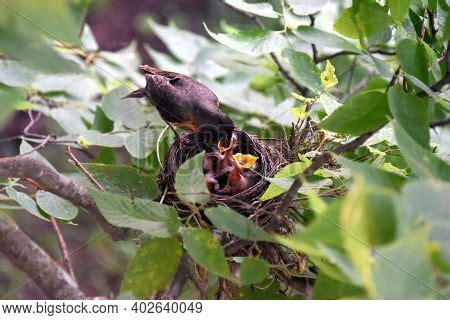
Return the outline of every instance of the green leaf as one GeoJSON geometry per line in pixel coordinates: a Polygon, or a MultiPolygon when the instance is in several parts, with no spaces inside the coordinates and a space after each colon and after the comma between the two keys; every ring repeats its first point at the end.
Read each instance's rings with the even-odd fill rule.
{"type": "Polygon", "coordinates": [[[289,62],[291,66],[293,74],[295,77],[301,84],[315,92],[318,93],[322,90],[322,84],[320,78],[320,72],[313,60],[307,54],[300,52],[295,51],[291,49],[284,49],[282,54],[289,62]]]}
{"type": "Polygon", "coordinates": [[[158,24],[148,17],[145,22],[156,35],[165,45],[173,56],[183,62],[194,63],[197,56],[203,49],[210,45],[208,40],[204,37],[194,33],[179,29],[172,24],[171,26],[166,26],[158,24]]]}
{"type": "Polygon", "coordinates": [[[218,206],[220,207],[208,208],[205,212],[205,214],[209,220],[213,223],[215,227],[222,231],[230,233],[242,239],[250,241],[274,241],[272,237],[262,229],[257,226],[254,222],[248,219],[242,215],[236,212],[229,208],[222,206],[218,206]]]}
{"type": "Polygon", "coordinates": [[[293,108],[290,110],[292,114],[301,120],[302,120],[306,119],[309,115],[309,113],[305,110],[307,110],[307,106],[306,105],[302,105],[302,106],[294,108],[293,108]]]}
{"type": "Polygon", "coordinates": [[[11,60],[0,60],[0,82],[8,86],[15,87],[21,87],[29,85],[35,80],[35,72],[29,68],[26,67],[17,61],[11,60]]]}
{"type": "Polygon", "coordinates": [[[433,273],[429,256],[427,250],[427,244],[428,230],[422,228],[407,235],[398,241],[386,247],[377,250],[377,254],[374,261],[373,268],[374,281],[377,299],[432,299],[436,297],[436,291],[432,289],[437,287],[432,277],[433,273]]]}
{"type": "Polygon", "coordinates": [[[80,145],[84,147],[95,146],[102,146],[112,148],[121,148],[124,144],[123,138],[119,135],[103,133],[95,130],[88,130],[83,132],[78,136],[77,140],[80,145]]]}
{"type": "Polygon", "coordinates": [[[335,73],[335,69],[333,65],[331,64],[329,60],[327,60],[326,65],[326,69],[321,74],[321,82],[323,86],[324,90],[334,87],[338,84],[338,79],[335,73]]]}
{"type": "Polygon", "coordinates": [[[402,191],[401,203],[400,203],[405,219],[402,220],[408,225],[404,229],[408,229],[418,224],[424,223],[431,228],[430,235],[430,239],[440,245],[440,254],[450,267],[450,239],[448,231],[450,226],[449,222],[450,218],[450,204],[448,197],[450,190],[450,184],[430,180],[428,181],[413,181],[407,184],[402,191]]]}
{"type": "Polygon", "coordinates": [[[436,62],[436,56],[434,52],[426,43],[417,41],[410,39],[404,39],[397,45],[397,56],[402,69],[407,73],[414,76],[425,84],[430,85],[439,80],[437,77],[436,72],[432,72],[432,67],[436,62]]]}
{"type": "Polygon", "coordinates": [[[153,293],[163,289],[168,282],[172,279],[175,274],[179,264],[180,258],[182,254],[182,249],[179,241],[176,236],[171,238],[155,238],[146,240],[138,250],[128,266],[121,285],[121,293],[131,292],[136,299],[143,299],[147,298],[153,293]]]}
{"type": "Polygon", "coordinates": [[[125,196],[132,198],[154,199],[159,193],[155,178],[142,172],[142,171],[134,167],[118,165],[111,165],[91,163],[85,163],[84,166],[107,192],[125,196]]]}
{"type": "Polygon", "coordinates": [[[380,127],[387,123],[390,113],[386,94],[374,91],[364,92],[352,97],[349,101],[336,110],[321,122],[318,124],[322,129],[343,134],[359,135],[366,132],[380,127]]]}
{"type": "Polygon", "coordinates": [[[52,168],[54,168],[50,162],[37,151],[33,149],[33,148],[26,140],[22,140],[19,148],[21,156],[22,155],[27,154],[25,157],[34,159],[39,161],[43,163],[52,168]]]}
{"type": "Polygon", "coordinates": [[[38,206],[49,215],[59,219],[68,221],[73,220],[77,216],[78,212],[78,208],[68,201],[62,198],[51,193],[40,190],[36,194],[36,201],[38,206]]]}
{"type": "MultiPolygon", "coordinates": [[[[280,171],[275,174],[275,179],[280,179],[289,178],[297,175],[301,173],[309,167],[310,163],[306,162],[294,162],[283,167],[280,171]]],[[[271,183],[268,188],[265,192],[260,199],[264,201],[271,199],[286,192],[286,189],[281,187],[274,183],[271,183]]]]}
{"type": "Polygon", "coordinates": [[[0,50],[8,56],[14,58],[30,68],[47,73],[81,73],[80,67],[76,62],[66,59],[52,47],[48,43],[41,35],[30,31],[29,29],[23,30],[19,30],[16,28],[0,28],[0,50]]]}
{"type": "Polygon", "coordinates": [[[141,107],[136,99],[121,99],[129,93],[129,91],[126,87],[122,86],[112,90],[105,94],[102,100],[102,108],[106,116],[113,121],[121,123],[127,127],[132,129],[136,129],[144,127],[147,123],[143,112],[141,107]]]}
{"type": "Polygon", "coordinates": [[[334,31],[335,31],[346,37],[353,39],[359,39],[361,36],[360,32],[357,25],[356,24],[354,19],[353,8],[348,8],[344,10],[336,21],[333,26],[334,31]]]}
{"type": "Polygon", "coordinates": [[[319,44],[325,47],[336,49],[340,49],[346,51],[353,52],[359,54],[362,52],[356,45],[337,35],[308,26],[300,26],[295,30],[293,32],[296,36],[305,41],[312,44],[319,44]]]}
{"type": "Polygon", "coordinates": [[[175,183],[175,188],[177,192],[177,196],[184,202],[196,203],[201,205],[205,204],[209,201],[210,197],[208,189],[206,185],[205,178],[203,171],[204,152],[203,152],[186,161],[186,162],[181,165],[176,174],[175,183]]]}
{"type": "Polygon", "coordinates": [[[399,190],[405,181],[405,178],[399,175],[381,169],[373,165],[361,162],[352,161],[347,159],[343,157],[339,157],[338,160],[339,163],[350,170],[353,176],[362,176],[367,184],[379,187],[386,188],[390,188],[395,190],[399,190]]]}
{"type": "Polygon", "coordinates": [[[428,112],[429,110],[427,102],[423,99],[405,92],[398,88],[390,88],[388,95],[389,107],[397,123],[404,128],[407,132],[418,144],[427,149],[429,146],[430,137],[429,130],[429,117],[428,112]]]}
{"type": "Polygon", "coordinates": [[[177,233],[179,226],[178,216],[175,208],[152,201],[141,199],[130,200],[128,197],[106,192],[101,192],[92,188],[88,188],[102,214],[108,222],[116,226],[130,228],[142,231],[152,236],[165,238],[170,237],[177,233]]]}
{"type": "Polygon", "coordinates": [[[439,158],[430,151],[423,148],[412,138],[411,138],[403,127],[394,122],[394,127],[398,146],[399,146],[403,156],[407,162],[417,175],[422,178],[434,178],[439,180],[450,181],[450,164],[439,158]]]}
{"type": "Polygon", "coordinates": [[[79,23],[73,13],[71,3],[66,0],[52,0],[51,2],[44,0],[35,0],[32,2],[25,0],[3,0],[3,10],[6,10],[14,23],[13,28],[26,30],[30,33],[41,33],[50,38],[55,38],[59,41],[78,43],[80,27],[79,23]]]}
{"type": "Polygon", "coordinates": [[[414,0],[395,0],[393,1],[389,1],[389,6],[391,15],[394,20],[399,24],[401,23],[405,16],[406,16],[413,1],[414,0]]]}
{"type": "Polygon", "coordinates": [[[345,282],[360,282],[359,275],[355,272],[353,267],[348,259],[348,257],[344,256],[343,243],[339,219],[339,214],[341,205],[339,201],[334,201],[328,206],[321,202],[319,198],[311,195],[311,201],[315,214],[315,218],[308,227],[304,228],[298,229],[296,233],[287,237],[277,236],[278,241],[283,245],[293,250],[305,253],[312,262],[320,268],[321,272],[338,281],[345,282]],[[344,266],[344,270],[340,269],[344,266]]]}
{"type": "Polygon", "coordinates": [[[185,248],[192,258],[201,266],[208,271],[223,278],[232,280],[232,276],[229,269],[227,261],[225,257],[223,249],[218,241],[210,231],[203,229],[199,229],[189,228],[184,230],[182,234],[183,244],[185,248]]]}
{"type": "Polygon", "coordinates": [[[273,10],[273,6],[269,3],[265,2],[255,3],[248,3],[242,0],[224,0],[224,2],[228,4],[237,9],[257,15],[269,18],[278,18],[278,14],[273,10]]]}
{"type": "Polygon", "coordinates": [[[6,192],[10,198],[11,198],[19,204],[19,205],[30,213],[39,218],[48,221],[50,220],[43,216],[38,207],[34,199],[33,199],[28,195],[24,193],[16,191],[13,187],[9,186],[6,188],[6,192]]]}
{"type": "Polygon", "coordinates": [[[354,186],[343,202],[340,214],[340,225],[345,232],[342,232],[343,244],[348,255],[352,263],[358,272],[361,279],[362,283],[366,290],[369,297],[375,297],[375,289],[373,280],[372,259],[372,251],[369,245],[368,226],[366,222],[367,217],[365,211],[368,207],[367,202],[367,196],[361,182],[354,186]]]}
{"type": "Polygon", "coordinates": [[[379,33],[386,29],[392,22],[391,17],[387,14],[382,6],[375,2],[363,3],[360,4],[356,3],[350,8],[344,10],[333,26],[335,31],[347,37],[355,39],[359,39],[363,37],[370,37],[379,33]]]}
{"type": "Polygon", "coordinates": [[[96,107],[96,109],[94,121],[92,125],[92,129],[100,132],[103,133],[111,132],[113,130],[114,126],[114,122],[109,119],[105,114],[102,108],[100,107],[96,107]]]}
{"type": "Polygon", "coordinates": [[[159,133],[158,129],[152,129],[142,128],[144,129],[139,129],[133,132],[126,138],[124,142],[126,150],[129,152],[132,157],[139,159],[144,159],[148,157],[152,153],[156,146],[159,133]]]}
{"type": "Polygon", "coordinates": [[[319,12],[322,7],[329,1],[327,0],[310,0],[306,1],[302,0],[287,0],[287,2],[292,8],[295,14],[300,15],[310,15],[319,12]]]}
{"type": "Polygon", "coordinates": [[[257,284],[264,280],[268,275],[269,271],[269,267],[266,261],[257,258],[247,257],[242,262],[240,266],[239,273],[239,280],[241,285],[257,284]]]}
{"type": "Polygon", "coordinates": [[[313,299],[318,300],[331,300],[346,298],[351,298],[353,297],[358,298],[364,296],[364,292],[360,287],[350,284],[346,282],[341,282],[329,277],[323,273],[319,273],[319,274],[314,285],[313,295],[313,299]]]}
{"type": "Polygon", "coordinates": [[[287,39],[280,33],[268,30],[257,29],[249,31],[243,31],[227,34],[214,33],[209,30],[205,24],[205,28],[210,36],[224,45],[242,53],[253,56],[257,56],[280,50],[288,46],[287,39]]]}
{"type": "Polygon", "coordinates": [[[18,89],[0,86],[0,95],[1,107],[2,109],[0,115],[0,126],[7,120],[11,113],[19,102],[25,98],[23,91],[18,89]]]}

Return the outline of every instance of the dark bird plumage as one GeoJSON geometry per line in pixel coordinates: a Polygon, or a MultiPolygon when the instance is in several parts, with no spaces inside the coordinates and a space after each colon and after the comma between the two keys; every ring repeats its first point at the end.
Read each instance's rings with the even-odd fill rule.
{"type": "Polygon", "coordinates": [[[163,120],[170,124],[185,130],[195,132],[201,143],[215,147],[220,140],[224,138],[228,141],[230,141],[235,126],[232,120],[219,109],[219,101],[215,94],[205,86],[193,79],[184,75],[173,72],[164,71],[145,65],[139,67],[145,72],[146,86],[131,93],[123,98],[138,98],[147,97],[151,103],[155,106],[163,120]]]}

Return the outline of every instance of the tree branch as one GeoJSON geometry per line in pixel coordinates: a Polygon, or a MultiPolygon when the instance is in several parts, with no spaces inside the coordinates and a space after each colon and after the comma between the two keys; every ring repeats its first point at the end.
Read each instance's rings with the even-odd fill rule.
{"type": "Polygon", "coordinates": [[[60,249],[63,257],[63,262],[66,270],[74,280],[75,282],[76,280],[75,273],[74,273],[69,253],[68,252],[66,243],[60,229],[56,220],[52,215],[50,219],[52,225],[55,232],[60,249]]]}
{"type": "MultiPolygon", "coordinates": [[[[429,88],[434,92],[442,91],[441,90],[442,88],[449,83],[450,83],[450,41],[448,41],[447,44],[447,51],[445,56],[446,66],[446,72],[444,77],[432,86],[429,88]]],[[[428,94],[424,91],[420,91],[417,95],[420,97],[424,97],[428,94]]]]}
{"type": "Polygon", "coordinates": [[[297,176],[293,183],[278,206],[273,214],[273,222],[269,226],[269,228],[278,225],[284,221],[287,212],[296,196],[298,191],[303,184],[302,179],[305,179],[311,176],[315,171],[319,169],[331,159],[333,153],[338,155],[347,152],[352,152],[354,151],[378,131],[378,129],[376,129],[363,134],[350,142],[345,144],[340,145],[329,151],[315,157],[312,161],[311,165],[305,170],[301,176],[297,176]]]}
{"type": "Polygon", "coordinates": [[[0,213],[0,251],[4,253],[13,264],[29,276],[42,290],[50,299],[85,299],[86,297],[78,287],[73,278],[64,270],[41,248],[29,238],[26,234],[22,232],[14,221],[9,217],[4,214],[0,213]]]}
{"type": "Polygon", "coordinates": [[[14,178],[31,179],[38,184],[40,188],[63,198],[82,208],[93,215],[102,229],[107,233],[115,240],[124,240],[127,236],[127,229],[116,227],[107,222],[101,213],[87,189],[71,180],[43,163],[37,160],[27,157],[19,158],[18,157],[0,159],[0,179],[14,178]]]}
{"type": "Polygon", "coordinates": [[[191,274],[190,265],[190,259],[187,253],[186,253],[181,257],[179,266],[172,281],[169,285],[164,296],[165,299],[172,300],[178,299],[182,292],[183,287],[189,278],[191,274]]]}
{"type": "Polygon", "coordinates": [[[437,120],[430,122],[430,128],[436,128],[434,127],[444,126],[450,124],[450,117],[446,118],[440,120],[437,120]]]}
{"type": "MultiPolygon", "coordinates": [[[[307,88],[306,88],[296,81],[289,73],[285,67],[284,67],[279,59],[276,54],[272,52],[270,55],[272,59],[275,63],[282,74],[302,95],[306,95],[307,91],[307,88]]],[[[228,7],[234,11],[243,15],[253,20],[258,27],[262,29],[266,29],[265,25],[262,22],[257,16],[251,13],[244,11],[241,10],[232,6],[227,3],[224,2],[223,4],[228,7]]]]}

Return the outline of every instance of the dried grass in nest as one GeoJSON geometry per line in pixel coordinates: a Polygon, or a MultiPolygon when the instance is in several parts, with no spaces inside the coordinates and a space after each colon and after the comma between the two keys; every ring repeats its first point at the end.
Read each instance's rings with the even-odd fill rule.
{"type": "MultiPolygon", "coordinates": [[[[284,140],[272,146],[240,129],[235,129],[238,142],[234,152],[240,152],[244,154],[250,154],[259,158],[257,164],[249,178],[251,180],[250,187],[243,191],[232,196],[221,195],[217,194],[211,196],[213,200],[207,205],[210,207],[220,205],[227,206],[248,217],[263,229],[270,223],[271,214],[281,200],[281,196],[263,202],[260,199],[270,183],[263,177],[273,177],[281,168],[285,166],[292,157],[286,147],[290,147],[292,141],[284,140]]],[[[240,246],[239,239],[230,234],[219,233],[220,239],[228,255],[233,256],[259,256],[269,263],[280,267],[271,271],[280,280],[286,283],[286,279],[291,279],[291,275],[301,275],[307,259],[275,243],[260,243],[256,244],[247,242],[240,246]]],[[[168,204],[177,208],[181,218],[192,214],[191,210],[177,198],[174,187],[175,177],[179,167],[186,161],[204,150],[193,140],[193,134],[186,133],[172,143],[166,155],[163,166],[158,174],[158,184],[164,203],[168,204]]],[[[293,231],[292,225],[290,224],[272,231],[282,234],[286,234],[293,231]]],[[[197,217],[197,221],[201,226],[212,227],[206,216],[197,217]]]]}

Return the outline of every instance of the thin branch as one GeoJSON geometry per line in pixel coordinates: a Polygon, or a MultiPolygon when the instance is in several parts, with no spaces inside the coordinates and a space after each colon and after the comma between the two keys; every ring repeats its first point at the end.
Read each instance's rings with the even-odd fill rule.
{"type": "MultiPolygon", "coordinates": [[[[303,95],[306,95],[307,91],[308,90],[294,79],[283,65],[275,53],[271,52],[270,55],[272,59],[275,63],[282,74],[296,89],[298,91],[303,95]]],[[[244,11],[241,10],[232,6],[227,3],[223,2],[223,4],[231,9],[236,12],[241,14],[254,21],[257,26],[262,29],[266,29],[265,25],[262,22],[257,16],[248,12],[244,11]]]]}
{"type": "Polygon", "coordinates": [[[339,56],[346,55],[359,55],[359,54],[352,51],[348,51],[344,50],[326,56],[318,57],[316,61],[314,62],[318,63],[335,58],[339,56]]]}
{"type": "Polygon", "coordinates": [[[69,145],[67,145],[66,148],[66,153],[70,160],[72,160],[75,165],[89,180],[99,191],[104,192],[104,189],[92,175],[89,171],[84,168],[84,167],[79,161],[73,154],[69,145]]]}
{"type": "Polygon", "coordinates": [[[338,155],[347,152],[352,152],[354,151],[378,131],[378,129],[365,133],[348,143],[340,145],[329,151],[315,157],[312,161],[311,165],[305,170],[301,176],[297,176],[293,183],[276,209],[273,214],[273,222],[269,226],[270,229],[284,222],[287,212],[303,183],[302,180],[312,176],[313,173],[332,159],[332,154],[338,155]]]}
{"type": "Polygon", "coordinates": [[[34,181],[44,190],[59,196],[71,202],[77,206],[85,210],[93,215],[102,229],[107,233],[115,240],[124,240],[127,236],[127,229],[116,227],[107,222],[96,205],[95,202],[85,187],[78,184],[53,169],[40,161],[27,157],[21,158],[4,158],[0,159],[0,179],[15,178],[19,178],[24,179],[28,178],[34,181]]]}
{"type": "Polygon", "coordinates": [[[35,147],[25,153],[21,154],[17,156],[18,158],[26,156],[35,152],[47,146],[47,144],[53,140],[54,139],[54,135],[52,134],[48,134],[43,141],[35,147]]]}
{"type": "Polygon", "coordinates": [[[430,128],[440,127],[441,126],[445,126],[449,124],[450,124],[450,117],[446,118],[440,120],[437,120],[430,122],[430,128]]]}
{"type": "MultiPolygon", "coordinates": [[[[317,65],[318,61],[318,53],[317,46],[313,43],[311,43],[312,52],[313,58],[313,60],[317,65]]],[[[314,27],[315,23],[315,17],[312,13],[310,16],[309,14],[310,22],[310,27],[314,27]]]]}
{"type": "MultiPolygon", "coordinates": [[[[444,77],[432,86],[429,88],[434,92],[439,92],[446,85],[450,83],[450,41],[448,41],[447,44],[447,51],[445,56],[446,66],[446,72],[444,77]]],[[[417,95],[420,97],[424,97],[428,94],[424,91],[420,91],[417,95]]]]}
{"type": "Polygon", "coordinates": [[[40,247],[35,243],[24,233],[19,228],[15,222],[9,216],[0,213],[0,251],[18,268],[28,275],[41,289],[49,298],[62,300],[71,299],[85,299],[86,297],[72,277],[63,269],[40,247]]]}
{"type": "Polygon", "coordinates": [[[56,235],[61,252],[63,256],[63,261],[66,271],[69,272],[70,276],[76,281],[76,279],[71,262],[70,257],[67,250],[67,246],[63,236],[56,220],[53,216],[50,219],[51,223],[56,235]]]}
{"type": "Polygon", "coordinates": [[[190,259],[187,253],[186,253],[181,257],[179,266],[172,281],[169,285],[163,298],[170,300],[174,300],[179,298],[182,292],[183,287],[189,278],[191,274],[190,265],[190,259]]]}

